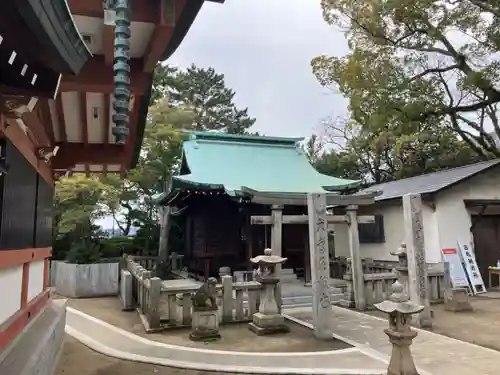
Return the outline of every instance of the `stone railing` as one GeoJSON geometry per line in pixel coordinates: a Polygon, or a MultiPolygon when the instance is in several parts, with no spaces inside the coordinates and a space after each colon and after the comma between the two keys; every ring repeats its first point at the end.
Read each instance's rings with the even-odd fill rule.
{"type": "Polygon", "coordinates": [[[157,265],[159,257],[155,256],[138,256],[132,255],[126,256],[125,254],[125,258],[129,258],[130,259],[134,262],[138,264],[145,269],[151,271],[155,269],[157,265]]]}
{"type": "MultiPolygon", "coordinates": [[[[392,292],[392,286],[398,278],[398,274],[395,270],[390,272],[364,273],[364,288],[366,301],[368,309],[372,309],[374,304],[379,303],[387,299],[392,292]]],[[[444,271],[434,268],[439,268],[430,266],[427,273],[429,290],[428,291],[429,300],[431,304],[442,303],[444,300],[444,294],[446,286],[444,271]]],[[[343,303],[350,307],[354,306],[354,296],[352,282],[352,275],[348,269],[343,278],[346,283],[345,301],[343,303]]]]}
{"type": "MultiPolygon", "coordinates": [[[[258,306],[261,288],[261,284],[255,281],[245,282],[233,282],[232,276],[222,276],[222,283],[216,286],[217,296],[216,295],[219,312],[220,323],[247,322],[252,320],[252,315],[258,311],[258,306]]],[[[161,321],[165,322],[164,327],[169,328],[187,327],[191,326],[192,312],[191,296],[197,291],[199,287],[191,287],[189,288],[174,288],[162,289],[161,294],[160,307],[161,321]]]]}
{"type": "MultiPolygon", "coordinates": [[[[126,269],[121,269],[120,299],[125,310],[136,308],[141,315],[141,319],[147,332],[152,332],[167,328],[186,327],[191,326],[192,312],[191,296],[199,289],[199,285],[184,287],[171,287],[165,286],[161,279],[153,276],[151,271],[147,270],[129,256],[126,260],[126,269]]],[[[224,323],[252,321],[252,314],[257,313],[260,296],[261,284],[255,281],[245,282],[233,282],[232,275],[222,276],[222,283],[216,286],[217,295],[216,295],[220,321],[224,323]]]]}
{"type": "Polygon", "coordinates": [[[254,271],[234,271],[233,274],[233,282],[247,282],[254,281],[254,271]]]}
{"type": "MultiPolygon", "coordinates": [[[[127,255],[125,254],[122,259],[123,259],[121,268],[123,269],[127,268],[127,259],[131,260],[147,270],[152,271],[156,269],[159,259],[157,256],[145,256],[127,255]]],[[[184,255],[182,254],[173,253],[169,255],[169,259],[171,264],[171,271],[179,271],[183,269],[183,261],[184,255]]]]}
{"type": "Polygon", "coordinates": [[[130,260],[127,263],[127,270],[122,269],[121,272],[120,298],[124,309],[132,309],[136,306],[146,330],[151,331],[157,330],[161,327],[160,320],[160,313],[159,306],[162,280],[157,277],[152,277],[152,272],[147,270],[138,263],[130,260]]]}
{"type": "MultiPolygon", "coordinates": [[[[397,265],[397,261],[385,261],[375,260],[370,258],[362,259],[363,271],[365,274],[378,273],[384,273],[391,272],[393,268],[397,265]]],[[[346,257],[338,257],[330,261],[330,274],[331,278],[336,279],[342,279],[346,273],[348,268],[348,261],[346,257]]]]}

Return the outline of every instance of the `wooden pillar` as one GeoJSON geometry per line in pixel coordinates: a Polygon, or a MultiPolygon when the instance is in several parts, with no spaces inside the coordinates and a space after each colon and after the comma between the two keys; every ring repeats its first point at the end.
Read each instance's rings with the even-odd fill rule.
{"type": "Polygon", "coordinates": [[[273,251],[273,255],[282,256],[282,233],[283,211],[283,205],[272,205],[271,209],[272,211],[272,224],[271,243],[271,247],[273,251]]]}
{"type": "MultiPolygon", "coordinates": [[[[273,255],[282,256],[282,234],[283,212],[283,205],[272,205],[271,210],[272,210],[271,217],[272,222],[271,245],[273,255]]],[[[279,312],[281,313],[282,306],[281,283],[278,283],[275,289],[275,296],[277,303],[279,312]]],[[[276,272],[281,275],[281,265],[276,265],[276,272]]]]}
{"type": "Polygon", "coordinates": [[[309,236],[309,232],[308,230],[305,234],[304,249],[304,283],[307,285],[311,285],[311,266],[310,249],[309,236]]]}
{"type": "Polygon", "coordinates": [[[162,210],[160,222],[159,245],[159,251],[158,255],[159,257],[159,261],[165,263],[165,264],[169,262],[168,242],[171,223],[171,206],[163,206],[162,210]]]}
{"type": "Polygon", "coordinates": [[[357,211],[358,207],[354,205],[346,206],[346,214],[348,218],[348,231],[350,255],[352,267],[352,279],[355,302],[355,307],[359,310],[366,310],[366,301],[364,287],[364,279],[362,261],[360,252],[360,248],[358,226],[358,218],[357,211]]]}
{"type": "Polygon", "coordinates": [[[253,233],[251,222],[251,214],[252,213],[247,210],[245,212],[245,238],[246,252],[246,256],[247,270],[250,271],[254,268],[253,267],[250,261],[248,260],[254,257],[253,244],[253,233]]]}

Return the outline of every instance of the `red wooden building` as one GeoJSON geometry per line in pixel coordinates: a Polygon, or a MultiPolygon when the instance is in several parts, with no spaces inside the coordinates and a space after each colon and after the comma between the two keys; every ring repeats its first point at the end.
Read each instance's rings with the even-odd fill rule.
{"type": "Polygon", "coordinates": [[[53,371],[64,335],[65,307],[52,300],[48,287],[48,261],[52,248],[52,203],[55,179],[72,172],[122,172],[136,163],[141,145],[151,91],[153,69],[158,61],[167,59],[181,43],[203,5],[204,0],[65,0],[35,1],[27,0],[5,1],[0,2],[0,287],[2,300],[0,306],[0,374],[36,373],[40,375],[49,374],[53,371]],[[116,80],[118,72],[116,66],[120,49],[118,38],[122,38],[122,58],[130,68],[130,100],[126,100],[127,108],[121,118],[129,125],[116,131],[113,119],[114,103],[119,102],[116,80]],[[130,21],[124,34],[119,35],[120,5],[122,14],[128,14],[130,21]]]}

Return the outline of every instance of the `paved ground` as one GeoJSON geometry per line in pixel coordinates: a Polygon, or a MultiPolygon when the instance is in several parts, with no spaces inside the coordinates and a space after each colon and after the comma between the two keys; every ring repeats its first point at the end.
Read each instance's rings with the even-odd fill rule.
{"type": "MultiPolygon", "coordinates": [[[[440,375],[446,373],[457,375],[495,375],[499,373],[500,353],[492,350],[425,331],[420,331],[411,348],[418,367],[435,375],[440,375]]],[[[334,306],[332,310],[331,323],[336,334],[380,352],[387,357],[391,354],[391,346],[383,331],[387,326],[387,321],[375,317],[334,306]]],[[[312,322],[310,309],[290,309],[286,313],[305,322],[312,322]]],[[[471,324],[467,329],[474,329],[471,324]]],[[[461,330],[460,326],[454,329],[461,330]]]]}
{"type": "Polygon", "coordinates": [[[280,353],[223,351],[218,350],[182,347],[151,341],[118,328],[68,307],[66,329],[67,333],[89,347],[103,354],[118,358],[170,367],[175,367],[195,370],[216,371],[229,373],[302,374],[335,375],[381,375],[385,373],[386,363],[355,348],[329,351],[303,352],[286,352],[286,336],[282,341],[285,352],[280,353]]]}
{"type": "Polygon", "coordinates": [[[64,345],[63,351],[58,366],[54,375],[151,375],[221,375],[221,372],[211,372],[170,368],[151,364],[122,360],[103,355],[90,349],[71,337],[67,335],[64,345]]]}
{"type": "Polygon", "coordinates": [[[351,346],[342,341],[337,340],[321,341],[315,339],[311,334],[311,330],[297,324],[289,324],[291,333],[269,336],[257,336],[249,330],[247,323],[239,324],[220,325],[220,331],[222,339],[218,341],[205,343],[201,342],[194,342],[189,339],[190,329],[176,329],[154,334],[145,334],[143,326],[136,311],[126,312],[121,311],[120,303],[117,297],[77,299],[67,301],[69,306],[106,322],[112,325],[154,341],[175,345],[197,348],[250,352],[301,352],[345,349],[351,346]]]}
{"type": "MultiPolygon", "coordinates": [[[[500,292],[495,298],[495,294],[488,293],[489,297],[471,297],[471,304],[475,311],[457,313],[445,311],[443,304],[431,306],[434,313],[433,325],[432,332],[441,334],[450,337],[500,351],[500,292]]],[[[369,315],[377,316],[382,318],[386,315],[378,311],[369,311],[369,315]]]]}

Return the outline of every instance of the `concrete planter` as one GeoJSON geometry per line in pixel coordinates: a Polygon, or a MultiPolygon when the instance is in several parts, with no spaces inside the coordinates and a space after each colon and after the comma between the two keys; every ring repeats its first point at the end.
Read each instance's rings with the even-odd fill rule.
{"type": "Polygon", "coordinates": [[[99,263],[91,264],[71,264],[64,261],[52,261],[50,277],[51,283],[55,288],[56,293],[64,296],[73,298],[84,297],[94,297],[112,295],[117,295],[119,288],[119,266],[118,262],[99,263]]]}

